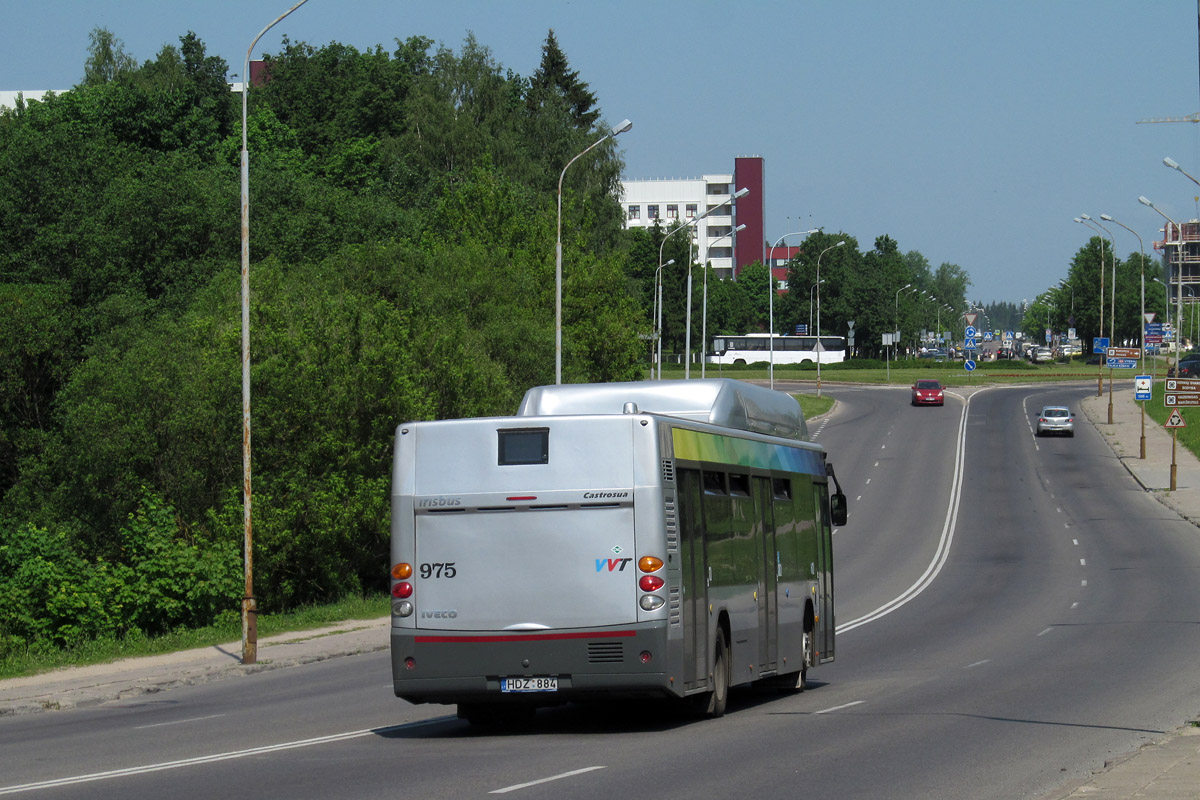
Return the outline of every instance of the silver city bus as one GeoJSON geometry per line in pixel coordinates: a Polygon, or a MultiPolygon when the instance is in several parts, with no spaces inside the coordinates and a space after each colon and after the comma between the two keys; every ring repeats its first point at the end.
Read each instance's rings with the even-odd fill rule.
{"type": "Polygon", "coordinates": [[[457,703],[459,716],[473,722],[495,721],[543,705],[608,696],[661,696],[686,699],[709,717],[724,714],[729,687],[755,682],[802,690],[808,667],[834,659],[832,526],[846,523],[846,501],[822,447],[810,441],[798,401],[786,394],[728,379],[547,386],[527,391],[516,416],[404,423],[395,432],[391,535],[391,650],[394,694],[411,702],[457,703]]]}

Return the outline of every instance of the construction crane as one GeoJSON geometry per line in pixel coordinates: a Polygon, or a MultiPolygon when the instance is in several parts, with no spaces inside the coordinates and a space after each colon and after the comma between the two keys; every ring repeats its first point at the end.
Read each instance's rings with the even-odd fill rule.
{"type": "Polygon", "coordinates": [[[1183,122],[1200,123],[1200,111],[1183,117],[1169,117],[1145,119],[1137,121],[1137,124],[1156,123],[1168,123],[1183,122]]]}

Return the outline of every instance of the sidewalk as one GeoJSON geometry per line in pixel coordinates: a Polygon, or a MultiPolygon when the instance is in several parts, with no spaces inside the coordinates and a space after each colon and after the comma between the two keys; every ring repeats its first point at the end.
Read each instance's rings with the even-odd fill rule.
{"type": "MultiPolygon", "coordinates": [[[[246,676],[261,671],[385,649],[388,645],[388,618],[350,622],[322,629],[263,638],[258,644],[258,665],[240,665],[240,642],[165,655],[62,670],[35,676],[0,681],[0,716],[94,706],[107,702],[209,681],[246,676]]],[[[1200,460],[1181,447],[1176,449],[1177,491],[1170,492],[1171,435],[1151,419],[1145,425],[1147,459],[1140,459],[1141,414],[1132,397],[1132,390],[1120,390],[1113,394],[1114,422],[1108,425],[1108,395],[1087,397],[1081,404],[1081,412],[1097,429],[1135,480],[1154,497],[1194,524],[1200,525],[1200,460]]],[[[1200,728],[1185,727],[1106,765],[1085,784],[1076,788],[1065,787],[1040,799],[1097,798],[1101,800],[1194,800],[1200,797],[1200,728]]]]}
{"type": "Polygon", "coordinates": [[[387,649],[389,618],[371,620],[352,620],[321,629],[281,634],[258,640],[257,664],[241,665],[241,642],[90,666],[67,668],[37,675],[0,681],[0,716],[95,706],[105,702],[197,684],[344,656],[387,649]]]}

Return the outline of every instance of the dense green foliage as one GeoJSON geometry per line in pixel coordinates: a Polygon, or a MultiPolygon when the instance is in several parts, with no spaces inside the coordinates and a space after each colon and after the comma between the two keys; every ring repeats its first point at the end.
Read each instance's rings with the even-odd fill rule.
{"type": "MultiPolygon", "coordinates": [[[[622,163],[588,84],[573,70],[551,30],[533,76],[502,70],[486,47],[468,36],[458,53],[415,36],[386,49],[284,42],[282,52],[265,60],[266,82],[249,93],[246,132],[250,180],[250,301],[255,592],[265,613],[381,590],[386,583],[390,454],[394,427],[405,420],[512,413],[525,389],[554,380],[555,241],[562,180],[563,378],[566,382],[629,380],[642,376],[657,326],[654,310],[661,278],[663,353],[683,352],[690,310],[692,350],[707,336],[792,327],[811,316],[805,289],[779,296],[770,319],[770,279],[763,264],[745,266],[736,282],[720,281],[694,259],[690,236],[659,227],[624,231],[618,196],[622,163]],[[572,157],[599,145],[564,173],[572,157]]],[[[96,30],[76,89],[0,113],[0,655],[103,638],[119,640],[225,621],[240,605],[243,542],[240,239],[241,95],[229,91],[229,69],[191,33],[140,65],[109,31],[96,30]]],[[[815,283],[816,258],[838,239],[847,242],[821,260],[821,328],[842,335],[854,319],[862,356],[881,357],[880,332],[936,327],[938,300],[961,310],[969,281],[961,267],[930,264],[884,235],[864,254],[851,236],[811,235],[790,267],[791,287],[815,283]]]]}
{"type": "MultiPolygon", "coordinates": [[[[402,420],[510,413],[527,387],[553,381],[555,193],[562,164],[604,135],[595,101],[550,34],[539,70],[529,80],[500,69],[486,48],[469,38],[458,54],[418,37],[365,52],[334,43],[319,48],[289,42],[267,65],[269,81],[250,93],[252,420],[256,595],[268,613],[385,586],[391,436],[402,420]]],[[[109,32],[96,31],[80,86],[0,116],[0,652],[201,626],[237,610],[241,591],[243,535],[239,252],[240,95],[229,92],[226,67],[190,33],[139,67],[109,32]]],[[[622,163],[610,141],[573,167],[564,184],[564,380],[627,380],[641,373],[644,308],[628,277],[616,192],[622,163]]]]}

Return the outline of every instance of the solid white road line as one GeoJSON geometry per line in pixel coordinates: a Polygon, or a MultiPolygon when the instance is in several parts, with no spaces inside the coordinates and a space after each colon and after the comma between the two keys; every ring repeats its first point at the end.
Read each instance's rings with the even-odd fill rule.
{"type": "Polygon", "coordinates": [[[549,777],[490,791],[489,794],[502,794],[537,785],[546,783],[605,768],[603,765],[584,768],[549,777]]]}

